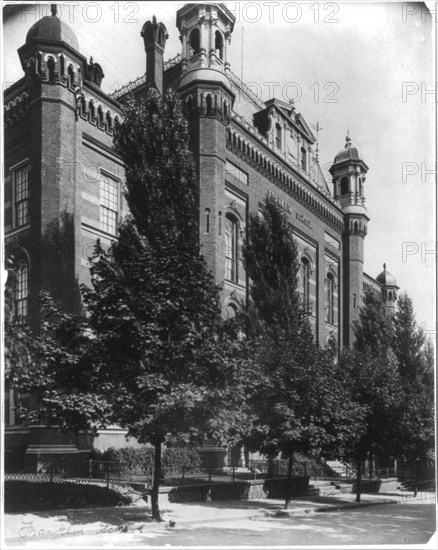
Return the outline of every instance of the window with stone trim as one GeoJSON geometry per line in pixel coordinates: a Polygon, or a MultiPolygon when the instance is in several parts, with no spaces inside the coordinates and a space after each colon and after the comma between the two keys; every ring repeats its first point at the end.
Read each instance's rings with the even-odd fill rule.
{"type": "Polygon", "coordinates": [[[281,140],[282,134],[282,130],[280,124],[277,123],[275,127],[275,133],[276,147],[280,149],[281,149],[282,143],[282,138],[281,140]]]}
{"type": "Polygon", "coordinates": [[[335,320],[334,311],[334,296],[335,282],[333,274],[328,273],[326,281],[326,323],[334,324],[335,320]]]}
{"type": "Polygon", "coordinates": [[[303,302],[303,306],[305,311],[309,311],[310,305],[310,263],[306,258],[302,258],[301,263],[301,291],[303,302]]]}
{"type": "Polygon", "coordinates": [[[118,198],[119,192],[119,185],[118,181],[105,174],[102,173],[100,179],[100,228],[104,231],[113,235],[117,234],[118,218],[118,210],[119,202],[118,198]]]}
{"type": "Polygon", "coordinates": [[[301,149],[301,167],[303,171],[307,171],[307,153],[305,148],[303,146],[301,149]]]}
{"type": "Polygon", "coordinates": [[[239,224],[237,218],[231,214],[227,214],[225,220],[225,278],[230,281],[234,282],[238,282],[238,228],[239,224]]]}
{"type": "Polygon", "coordinates": [[[16,168],[13,172],[14,192],[14,223],[15,227],[20,227],[29,223],[29,183],[28,179],[29,173],[29,168],[28,164],[26,164],[16,168]]]}
{"type": "Polygon", "coordinates": [[[29,276],[29,270],[27,264],[23,264],[18,268],[17,275],[15,293],[15,312],[17,318],[26,318],[28,314],[28,306],[29,284],[28,278],[29,276]]]}

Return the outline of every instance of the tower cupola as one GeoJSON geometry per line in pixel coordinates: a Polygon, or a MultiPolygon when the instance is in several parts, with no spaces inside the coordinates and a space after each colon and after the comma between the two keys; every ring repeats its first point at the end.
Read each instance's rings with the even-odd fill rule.
{"type": "Polygon", "coordinates": [[[230,65],[228,61],[227,49],[234,26],[235,18],[224,4],[208,3],[201,4],[187,4],[177,12],[177,18],[176,23],[179,31],[182,44],[182,78],[181,85],[183,86],[193,79],[199,78],[197,71],[204,69],[210,69],[210,73],[203,73],[203,78],[221,80],[229,86],[228,78],[222,78],[230,72],[230,65]],[[192,72],[196,73],[188,76],[192,72]]]}
{"type": "Polygon", "coordinates": [[[382,290],[382,298],[385,304],[385,308],[390,314],[394,314],[396,309],[397,293],[399,289],[396,279],[390,272],[386,270],[386,262],[383,265],[383,271],[377,276],[376,281],[381,284],[382,290]]]}
{"type": "Polygon", "coordinates": [[[334,192],[335,199],[340,201],[340,203],[343,208],[351,206],[365,207],[365,201],[364,186],[368,169],[366,164],[361,158],[357,148],[352,145],[352,141],[348,130],[345,146],[335,157],[333,164],[329,171],[333,178],[334,192]]]}

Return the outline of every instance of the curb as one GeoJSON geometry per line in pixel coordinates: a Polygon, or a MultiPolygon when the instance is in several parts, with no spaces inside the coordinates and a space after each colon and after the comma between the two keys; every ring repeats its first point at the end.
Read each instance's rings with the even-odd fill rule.
{"type": "Polygon", "coordinates": [[[381,505],[388,504],[397,504],[399,501],[393,499],[389,500],[385,500],[370,502],[365,502],[348,504],[340,506],[332,506],[320,507],[314,510],[317,512],[326,512],[339,511],[345,509],[352,509],[365,507],[381,505]]]}

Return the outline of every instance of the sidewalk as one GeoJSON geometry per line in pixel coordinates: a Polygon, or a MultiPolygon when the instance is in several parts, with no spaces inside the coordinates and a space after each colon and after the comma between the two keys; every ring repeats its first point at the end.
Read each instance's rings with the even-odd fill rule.
{"type": "Polygon", "coordinates": [[[292,500],[288,509],[284,511],[284,500],[271,500],[231,501],[187,504],[171,503],[161,498],[160,507],[163,521],[159,524],[151,520],[151,509],[149,505],[113,507],[80,509],[58,510],[37,513],[13,514],[5,514],[5,541],[7,545],[22,546],[40,541],[62,539],[86,535],[109,535],[117,533],[143,533],[186,524],[208,526],[222,521],[250,519],[267,520],[314,513],[329,512],[374,505],[405,502],[414,503],[434,503],[436,495],[423,493],[415,498],[412,493],[398,491],[393,493],[371,494],[362,495],[360,504],[356,503],[354,494],[342,494],[317,498],[312,500],[292,500]]]}

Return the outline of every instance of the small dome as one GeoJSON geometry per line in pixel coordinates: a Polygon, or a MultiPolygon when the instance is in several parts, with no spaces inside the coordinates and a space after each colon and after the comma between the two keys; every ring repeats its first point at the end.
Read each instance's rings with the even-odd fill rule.
{"type": "Polygon", "coordinates": [[[345,148],[343,149],[335,156],[334,163],[335,164],[345,161],[352,160],[361,160],[358,152],[357,148],[351,145],[351,139],[348,132],[346,137],[346,141],[345,148]]]}
{"type": "Polygon", "coordinates": [[[74,50],[79,51],[79,46],[77,37],[69,25],[56,16],[56,8],[52,7],[52,16],[45,16],[34,24],[29,30],[26,37],[26,44],[28,45],[35,41],[42,41],[63,42],[70,46],[74,50]]]}
{"type": "Polygon", "coordinates": [[[386,269],[386,264],[383,264],[384,270],[377,276],[376,281],[385,286],[397,286],[397,282],[395,277],[389,272],[386,269]]]}

